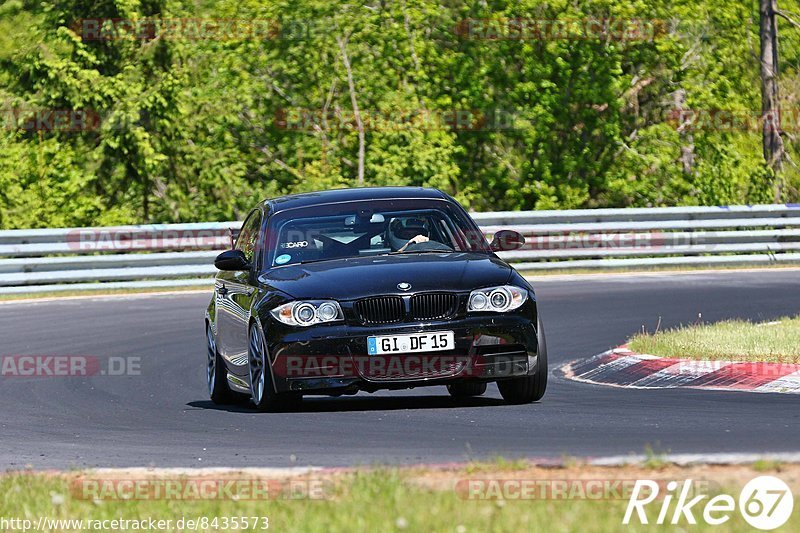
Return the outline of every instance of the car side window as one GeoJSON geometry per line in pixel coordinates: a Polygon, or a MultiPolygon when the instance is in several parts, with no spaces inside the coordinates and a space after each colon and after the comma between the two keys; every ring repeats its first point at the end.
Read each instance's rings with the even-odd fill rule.
{"type": "Polygon", "coordinates": [[[255,250],[260,230],[261,222],[261,215],[259,211],[255,210],[248,216],[243,225],[236,242],[236,249],[241,250],[244,254],[248,262],[252,263],[255,256],[255,250]]]}

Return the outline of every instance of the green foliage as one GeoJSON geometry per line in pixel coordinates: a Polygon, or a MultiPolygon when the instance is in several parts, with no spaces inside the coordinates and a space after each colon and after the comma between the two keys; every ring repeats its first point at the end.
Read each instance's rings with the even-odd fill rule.
{"type": "MultiPolygon", "coordinates": [[[[449,2],[410,0],[356,4],[321,0],[209,0],[201,3],[178,0],[67,0],[53,3],[12,0],[0,4],[0,96],[5,127],[0,132],[0,228],[238,219],[258,200],[285,193],[357,186],[359,139],[352,101],[356,100],[365,129],[365,185],[421,185],[441,188],[475,210],[731,204],[771,202],[776,178],[786,181],[783,200],[797,201],[800,184],[798,137],[785,136],[789,158],[782,176],[774,177],[763,162],[759,129],[726,129],[707,124],[683,129],[671,116],[677,93],[685,94],[685,109],[722,110],[741,116],[759,113],[758,14],[755,5],[727,0],[620,0],[449,2]],[[83,39],[83,19],[149,19],[260,21],[270,32],[258,35],[162,34],[156,39],[125,38],[119,26],[103,26],[109,39],[83,39]],[[572,22],[589,20],[650,21],[653,37],[621,39],[600,34],[579,38],[498,38],[502,19],[572,22]],[[53,129],[25,126],[22,119],[37,110],[88,111],[99,119],[89,127],[53,129]],[[350,90],[342,47],[351,66],[354,95],[350,90]],[[688,150],[694,159],[686,170],[680,156],[688,150]]],[[[783,108],[798,112],[800,31],[781,20],[783,108]]],[[[783,11],[800,12],[799,0],[780,0],[783,11]]]]}

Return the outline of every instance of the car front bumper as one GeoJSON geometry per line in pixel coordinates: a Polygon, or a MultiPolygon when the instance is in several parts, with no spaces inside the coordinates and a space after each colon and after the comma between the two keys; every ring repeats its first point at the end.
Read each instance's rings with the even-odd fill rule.
{"type": "Polygon", "coordinates": [[[535,306],[531,305],[527,310],[511,314],[485,314],[444,321],[376,326],[341,324],[283,331],[280,336],[267,334],[267,338],[278,341],[268,343],[273,378],[277,392],[293,391],[309,394],[338,394],[445,384],[461,381],[494,381],[532,374],[537,369],[538,353],[535,306]],[[394,335],[453,330],[455,345],[453,350],[386,355],[368,355],[367,338],[371,336],[394,335]]]}

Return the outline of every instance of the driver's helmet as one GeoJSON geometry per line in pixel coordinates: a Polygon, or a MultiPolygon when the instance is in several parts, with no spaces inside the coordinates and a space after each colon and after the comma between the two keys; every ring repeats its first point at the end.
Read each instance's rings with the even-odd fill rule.
{"type": "Polygon", "coordinates": [[[387,234],[387,240],[392,250],[396,251],[403,247],[411,239],[418,235],[429,237],[429,231],[424,220],[417,218],[408,218],[404,219],[398,218],[393,218],[389,224],[387,234]]]}

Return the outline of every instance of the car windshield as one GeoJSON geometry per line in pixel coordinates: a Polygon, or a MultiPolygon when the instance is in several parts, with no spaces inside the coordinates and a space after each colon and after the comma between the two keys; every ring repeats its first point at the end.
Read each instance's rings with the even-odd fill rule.
{"type": "Polygon", "coordinates": [[[476,251],[486,252],[486,241],[481,233],[476,239],[476,228],[462,215],[448,206],[421,206],[417,208],[397,209],[398,205],[388,205],[384,208],[356,203],[351,210],[338,208],[328,213],[313,210],[281,217],[274,226],[277,237],[272,246],[271,264],[275,266],[331,260],[336,259],[406,253],[439,253],[476,251]]]}

